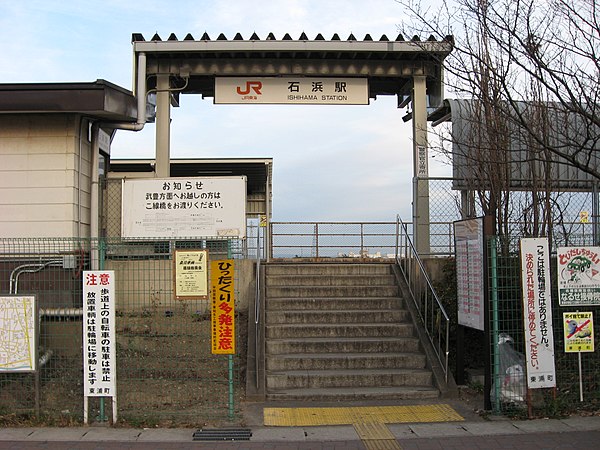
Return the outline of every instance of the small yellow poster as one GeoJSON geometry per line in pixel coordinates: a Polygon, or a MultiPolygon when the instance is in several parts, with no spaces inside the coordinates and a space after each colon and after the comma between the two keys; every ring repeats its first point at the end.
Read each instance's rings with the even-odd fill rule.
{"type": "Polygon", "coordinates": [[[563,313],[564,336],[565,346],[565,352],[594,352],[593,312],[575,312],[573,313],[563,313]]]}
{"type": "Polygon", "coordinates": [[[234,259],[220,260],[211,261],[211,313],[212,354],[235,354],[235,301],[234,278],[234,259]]]}
{"type": "Polygon", "coordinates": [[[178,300],[191,299],[204,299],[208,298],[208,275],[207,268],[208,254],[207,250],[175,250],[174,255],[174,286],[175,296],[178,300]]]}

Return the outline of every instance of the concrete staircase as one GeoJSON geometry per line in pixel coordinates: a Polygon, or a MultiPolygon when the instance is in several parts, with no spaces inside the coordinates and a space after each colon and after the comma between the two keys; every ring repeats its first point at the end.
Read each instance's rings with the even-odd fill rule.
{"type": "Polygon", "coordinates": [[[426,357],[421,351],[409,313],[403,306],[403,300],[390,265],[374,263],[269,263],[266,268],[266,399],[271,400],[295,400],[328,401],[377,399],[418,399],[438,397],[440,392],[432,386],[432,372],[426,368],[426,357]]]}

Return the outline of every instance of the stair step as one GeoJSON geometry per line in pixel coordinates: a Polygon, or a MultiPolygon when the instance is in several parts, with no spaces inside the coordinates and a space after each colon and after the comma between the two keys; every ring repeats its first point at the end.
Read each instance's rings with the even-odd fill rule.
{"type": "Polygon", "coordinates": [[[266,342],[266,354],[314,353],[312,354],[335,352],[367,353],[390,352],[415,352],[419,350],[419,340],[415,337],[346,337],[334,339],[322,338],[317,338],[271,339],[266,342]]]}
{"type": "Polygon", "coordinates": [[[392,273],[391,264],[356,264],[353,263],[349,264],[266,264],[266,273],[268,276],[273,275],[345,275],[351,274],[362,275],[386,275],[392,273]]]}
{"type": "Polygon", "coordinates": [[[314,297],[310,298],[269,298],[266,304],[267,311],[278,310],[298,310],[305,309],[320,310],[343,309],[390,309],[402,307],[403,301],[401,297],[373,297],[369,298],[359,297],[340,297],[333,299],[326,297],[314,297]]]}
{"type": "Polygon", "coordinates": [[[278,297],[282,298],[297,297],[397,297],[400,295],[398,286],[293,286],[269,287],[266,288],[266,295],[269,297],[278,297]]]}
{"type": "Polygon", "coordinates": [[[267,387],[268,391],[275,389],[302,388],[360,387],[387,386],[421,386],[432,387],[432,375],[430,371],[422,369],[382,369],[354,370],[348,369],[346,370],[305,370],[278,372],[267,372],[267,387]]]}
{"type": "Polygon", "coordinates": [[[266,335],[267,339],[318,337],[340,338],[341,337],[408,337],[413,335],[413,325],[409,323],[401,324],[397,323],[383,324],[362,324],[358,326],[354,323],[348,323],[344,324],[288,324],[266,325],[266,335]]]}
{"type": "Polygon", "coordinates": [[[274,354],[267,355],[267,371],[274,371],[324,370],[342,369],[340,370],[349,369],[391,369],[399,367],[413,369],[421,369],[425,368],[426,360],[425,355],[418,353],[332,353],[324,354],[296,353],[294,354],[274,354]]]}
{"type": "Polygon", "coordinates": [[[404,307],[404,296],[397,284],[391,264],[362,264],[350,262],[345,264],[333,263],[266,264],[265,306],[266,390],[268,400],[345,401],[371,399],[427,399],[439,397],[439,390],[433,387],[433,374],[427,367],[427,359],[416,336],[410,315],[404,307]]]}
{"type": "Polygon", "coordinates": [[[267,324],[328,324],[350,323],[354,324],[369,323],[388,323],[407,322],[410,318],[407,310],[395,310],[389,309],[387,310],[355,310],[325,311],[311,311],[307,310],[295,311],[267,311],[266,318],[267,324]]]}
{"type": "Polygon", "coordinates": [[[283,286],[391,286],[395,285],[395,278],[393,274],[383,275],[342,275],[329,277],[325,277],[321,275],[281,275],[275,276],[269,274],[266,278],[266,284],[268,287],[283,286]]]}
{"type": "Polygon", "coordinates": [[[407,400],[430,399],[439,398],[439,391],[433,387],[415,386],[383,386],[377,387],[329,388],[325,389],[311,388],[273,390],[267,393],[266,398],[270,401],[284,401],[288,400],[307,401],[317,401],[321,402],[332,401],[339,402],[343,401],[366,400],[407,400]]]}

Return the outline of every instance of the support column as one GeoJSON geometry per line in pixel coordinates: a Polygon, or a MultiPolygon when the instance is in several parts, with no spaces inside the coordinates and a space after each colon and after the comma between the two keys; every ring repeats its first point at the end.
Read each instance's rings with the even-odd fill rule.
{"type": "Polygon", "coordinates": [[[430,254],[429,207],[428,152],[427,131],[426,76],[413,76],[412,107],[413,139],[413,159],[414,163],[413,180],[413,241],[419,254],[430,254]]]}
{"type": "Polygon", "coordinates": [[[156,159],[155,176],[158,178],[166,178],[170,177],[170,109],[171,105],[170,98],[170,76],[167,74],[159,74],[157,77],[156,116],[156,159]]]}

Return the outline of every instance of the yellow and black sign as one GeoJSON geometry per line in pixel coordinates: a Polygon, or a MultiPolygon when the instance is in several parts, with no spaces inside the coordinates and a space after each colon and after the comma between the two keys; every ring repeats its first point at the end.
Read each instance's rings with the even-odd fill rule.
{"type": "Polygon", "coordinates": [[[235,301],[234,278],[234,259],[211,261],[211,297],[212,303],[211,308],[212,354],[235,354],[235,301]]]}
{"type": "Polygon", "coordinates": [[[592,312],[575,312],[573,313],[563,313],[563,317],[565,348],[565,352],[594,352],[594,341],[593,318],[592,312]]]}

